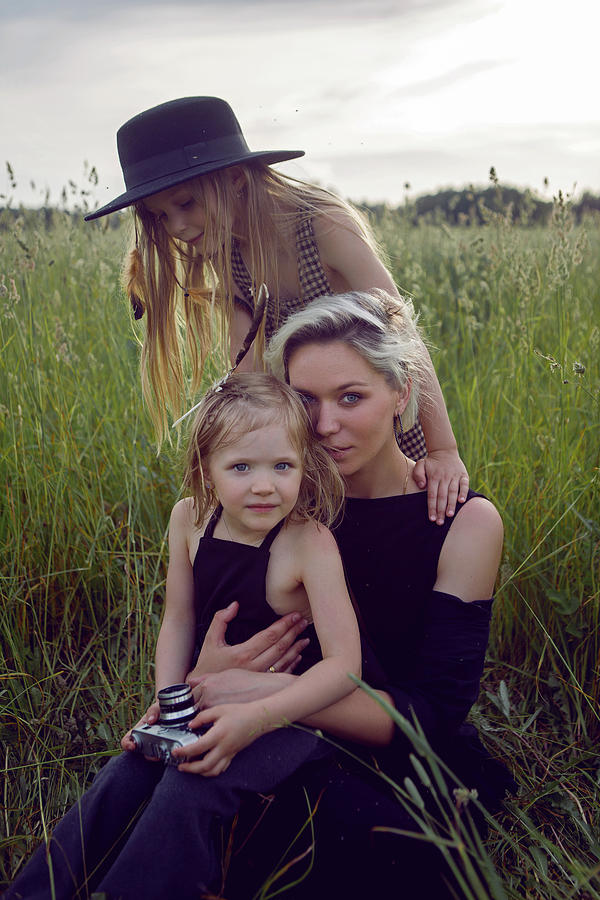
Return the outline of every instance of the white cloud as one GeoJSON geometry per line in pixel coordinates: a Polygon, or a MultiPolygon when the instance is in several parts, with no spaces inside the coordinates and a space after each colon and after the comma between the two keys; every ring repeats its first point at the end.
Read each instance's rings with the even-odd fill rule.
{"type": "MultiPolygon", "coordinates": [[[[492,163],[508,181],[538,186],[549,172],[555,183],[600,189],[600,171],[597,165],[600,122],[596,99],[596,5],[584,0],[571,0],[568,8],[548,0],[463,0],[380,2],[361,0],[345,4],[342,18],[336,0],[181,2],[172,4],[158,0],[110,0],[94,5],[72,0],[24,0],[11,13],[0,11],[0,103],[3,119],[3,150],[24,186],[31,179],[51,186],[55,198],[67,178],[79,179],[85,159],[100,171],[103,201],[123,189],[114,146],[117,127],[140,110],[178,96],[213,93],[232,102],[252,148],[306,149],[302,172],[356,198],[400,200],[405,180],[420,190],[484,180],[492,163]]],[[[26,188],[21,199],[32,200],[26,188]]]]}

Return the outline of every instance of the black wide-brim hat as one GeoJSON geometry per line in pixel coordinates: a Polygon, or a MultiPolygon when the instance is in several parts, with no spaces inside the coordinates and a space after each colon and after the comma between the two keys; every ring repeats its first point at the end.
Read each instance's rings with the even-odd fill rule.
{"type": "Polygon", "coordinates": [[[126,122],[117,132],[117,148],[127,190],[109,203],[84,217],[86,222],[124,208],[142,199],[192,178],[238,164],[259,161],[266,165],[303,156],[305,151],[250,151],[231,107],[223,100],[213,97],[189,97],[166,102],[141,113],[126,122]]]}

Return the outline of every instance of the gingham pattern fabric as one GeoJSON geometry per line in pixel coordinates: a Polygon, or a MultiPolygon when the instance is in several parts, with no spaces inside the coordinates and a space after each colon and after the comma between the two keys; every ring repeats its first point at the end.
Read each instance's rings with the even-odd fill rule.
{"type": "MultiPolygon", "coordinates": [[[[281,298],[277,309],[273,304],[271,299],[265,311],[265,336],[267,341],[288,316],[318,297],[332,293],[325,271],[322,266],[318,249],[314,236],[312,219],[300,221],[296,234],[296,244],[298,273],[301,290],[301,297],[281,298]]],[[[232,272],[237,285],[242,293],[235,298],[246,307],[250,315],[253,316],[254,306],[251,277],[243,260],[238,241],[234,238],[232,242],[232,272]]],[[[416,460],[426,456],[426,444],[420,421],[418,421],[405,433],[400,447],[409,458],[416,460]]]]}
{"type": "Polygon", "coordinates": [[[326,275],[322,266],[318,249],[315,241],[312,220],[304,220],[299,225],[296,236],[296,245],[299,279],[302,293],[303,305],[311,302],[317,298],[331,293],[331,289],[326,275]]]}
{"type": "MultiPolygon", "coordinates": [[[[320,296],[331,293],[331,289],[322,265],[315,239],[311,220],[304,220],[299,223],[296,234],[296,243],[298,274],[301,291],[300,297],[281,297],[278,304],[274,298],[270,298],[265,315],[265,335],[267,342],[278,328],[291,314],[320,296]]],[[[242,258],[238,241],[232,239],[232,272],[237,285],[243,294],[236,299],[245,306],[252,317],[254,310],[252,286],[252,279],[242,258]]]]}
{"type": "Polygon", "coordinates": [[[402,440],[399,445],[404,454],[411,459],[416,461],[426,456],[427,452],[424,434],[419,419],[417,419],[416,423],[409,429],[405,432],[402,440]]]}

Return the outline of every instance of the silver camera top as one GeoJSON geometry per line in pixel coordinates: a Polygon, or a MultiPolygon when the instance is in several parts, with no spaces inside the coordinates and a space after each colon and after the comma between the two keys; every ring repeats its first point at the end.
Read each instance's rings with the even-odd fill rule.
{"type": "Polygon", "coordinates": [[[175,747],[182,747],[196,742],[198,738],[197,734],[188,728],[187,724],[196,715],[197,707],[194,702],[190,686],[186,684],[175,684],[158,691],[158,697],[160,710],[158,723],[132,728],[131,735],[137,752],[156,759],[162,759],[166,764],[177,765],[183,761],[183,757],[173,758],[170,754],[175,747]]]}

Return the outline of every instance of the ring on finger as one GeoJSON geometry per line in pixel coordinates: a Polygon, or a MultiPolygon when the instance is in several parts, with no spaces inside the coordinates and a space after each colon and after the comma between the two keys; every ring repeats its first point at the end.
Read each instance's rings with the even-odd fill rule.
{"type": "Polygon", "coordinates": [[[268,671],[272,673],[276,673],[276,670],[274,666],[272,665],[270,665],[268,671]]]}

